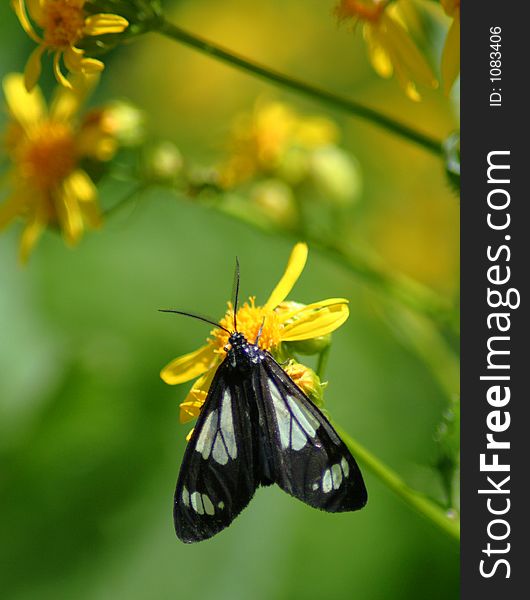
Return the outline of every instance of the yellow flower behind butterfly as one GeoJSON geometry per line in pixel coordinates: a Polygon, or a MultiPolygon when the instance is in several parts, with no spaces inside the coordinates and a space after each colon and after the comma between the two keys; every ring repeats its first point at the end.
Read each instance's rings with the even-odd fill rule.
{"type": "Polygon", "coordinates": [[[420,101],[421,97],[417,89],[417,84],[434,89],[439,85],[429,65],[411,38],[398,12],[397,5],[393,4],[387,0],[340,0],[335,11],[340,21],[351,20],[356,24],[362,25],[363,35],[367,44],[370,61],[375,71],[383,78],[389,78],[394,74],[409,98],[415,101],[420,101]]]}
{"type": "Polygon", "coordinates": [[[6,199],[0,201],[0,231],[14,221],[21,220],[25,222],[20,244],[20,259],[25,262],[46,227],[60,228],[67,243],[72,245],[79,241],[86,226],[97,227],[101,220],[96,187],[81,165],[84,158],[102,162],[111,158],[117,146],[114,129],[101,114],[94,111],[81,120],[77,120],[77,114],[83,101],[97,80],[97,76],[82,79],[73,90],[59,87],[48,109],[38,86],[28,93],[21,74],[10,74],[3,79],[3,87],[10,119],[0,147],[1,153],[7,157],[11,166],[3,182],[8,191],[6,199]]]}
{"type": "Polygon", "coordinates": [[[441,70],[444,87],[444,92],[448,94],[457,78],[460,71],[460,0],[440,0],[443,8],[446,14],[453,19],[448,31],[442,57],[441,66],[441,70]]]}
{"type": "MultiPolygon", "coordinates": [[[[310,340],[328,335],[343,324],[349,316],[348,301],[342,298],[332,298],[305,305],[285,300],[302,272],[307,259],[308,249],[306,244],[298,242],[293,249],[284,274],[266,302],[263,306],[257,306],[253,297],[237,310],[237,329],[253,344],[261,328],[258,346],[278,357],[283,343],[310,340]]],[[[197,417],[206,398],[213,376],[226,354],[225,346],[228,342],[228,333],[216,327],[212,332],[206,344],[197,350],[174,360],[161,370],[161,377],[166,384],[175,385],[197,378],[187,396],[180,406],[180,420],[184,423],[197,417]]],[[[305,392],[309,393],[314,380],[309,369],[297,363],[292,363],[286,366],[286,371],[292,370],[291,376],[305,392]]],[[[234,315],[230,302],[227,312],[218,324],[233,331],[234,315]]]]}
{"type": "Polygon", "coordinates": [[[61,59],[66,67],[71,73],[93,74],[103,70],[104,64],[99,60],[85,56],[85,51],[78,46],[86,36],[97,36],[123,32],[129,25],[128,21],[119,15],[103,13],[90,14],[86,9],[87,0],[10,0],[24,31],[38,44],[28,59],[25,70],[25,83],[27,91],[31,91],[38,81],[41,73],[41,61],[43,54],[47,51],[53,54],[53,67],[56,78],[64,87],[70,87],[71,83],[64,75],[61,69],[61,59]],[[34,23],[41,31],[40,35],[35,31],[34,23]]]}

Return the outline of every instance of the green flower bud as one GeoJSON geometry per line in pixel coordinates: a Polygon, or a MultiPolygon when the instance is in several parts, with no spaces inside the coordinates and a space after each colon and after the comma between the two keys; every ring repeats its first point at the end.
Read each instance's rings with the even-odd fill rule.
{"type": "Polygon", "coordinates": [[[290,352],[293,352],[297,354],[308,355],[312,355],[319,354],[331,344],[331,334],[326,335],[306,340],[290,342],[284,342],[290,352]]]}
{"type": "Polygon", "coordinates": [[[169,185],[173,185],[182,171],[183,161],[181,154],[177,147],[171,141],[159,141],[147,145],[143,150],[140,166],[140,175],[143,180],[155,183],[169,185]]]}
{"type": "Polygon", "coordinates": [[[350,155],[340,148],[331,145],[315,149],[311,156],[311,174],[316,186],[325,198],[331,203],[341,207],[346,207],[352,205],[358,200],[361,189],[361,178],[360,171],[357,161],[350,155]]]}
{"type": "Polygon", "coordinates": [[[254,185],[251,191],[251,198],[258,208],[265,213],[268,218],[275,223],[284,227],[291,227],[297,222],[297,213],[292,191],[290,187],[283,181],[276,179],[269,179],[261,182],[254,185]]]}

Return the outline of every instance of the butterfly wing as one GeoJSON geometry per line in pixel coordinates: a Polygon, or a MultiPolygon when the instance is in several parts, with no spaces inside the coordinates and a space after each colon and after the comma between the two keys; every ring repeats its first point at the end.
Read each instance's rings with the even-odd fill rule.
{"type": "Polygon", "coordinates": [[[270,462],[270,476],[283,490],[311,506],[330,512],[354,511],[361,508],[367,503],[367,492],[360,470],[348,449],[326,418],[284,371],[271,355],[267,355],[254,376],[254,387],[263,417],[261,430],[262,444],[269,448],[270,462]]]}
{"type": "Polygon", "coordinates": [[[259,482],[258,463],[256,459],[257,436],[253,434],[252,408],[248,403],[244,388],[230,370],[225,360],[218,369],[212,383],[204,405],[186,450],[180,471],[174,498],[174,520],[177,536],[184,542],[196,542],[209,538],[228,526],[247,505],[252,497],[259,482]]]}

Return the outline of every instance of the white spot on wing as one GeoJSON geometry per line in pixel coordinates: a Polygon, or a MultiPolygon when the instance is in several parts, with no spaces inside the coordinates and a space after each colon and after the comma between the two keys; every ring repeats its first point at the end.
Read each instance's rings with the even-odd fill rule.
{"type": "Polygon", "coordinates": [[[218,504],[219,509],[221,509],[221,511],[224,507],[225,506],[223,501],[220,501],[218,504]]]}
{"type": "Polygon", "coordinates": [[[190,496],[188,491],[186,487],[184,486],[182,490],[182,494],[181,495],[182,501],[187,508],[191,507],[190,506],[190,496]]]}
{"type": "Polygon", "coordinates": [[[345,457],[344,456],[341,460],[341,465],[344,476],[344,478],[347,478],[349,474],[349,465],[345,457]]]}
{"type": "Polygon", "coordinates": [[[276,415],[276,419],[280,435],[280,441],[282,449],[286,449],[290,446],[295,451],[301,450],[307,443],[309,437],[314,437],[319,426],[318,420],[311,414],[298,405],[295,399],[291,396],[287,395],[283,397],[277,386],[269,379],[268,384],[276,415]]]}
{"type": "Polygon", "coordinates": [[[235,459],[237,456],[237,448],[234,430],[233,415],[231,403],[231,395],[229,389],[226,388],[223,396],[220,422],[221,430],[230,458],[235,459]]]}
{"type": "Polygon", "coordinates": [[[207,417],[203,425],[196,443],[195,450],[200,453],[205,460],[208,458],[212,450],[213,440],[215,432],[217,417],[217,411],[213,410],[207,417]]]}
{"type": "Polygon", "coordinates": [[[289,445],[290,424],[291,416],[281,396],[279,390],[269,379],[267,382],[273,403],[274,411],[275,409],[276,419],[280,435],[280,442],[282,449],[286,449],[289,445]]]}
{"type": "Polygon", "coordinates": [[[326,469],[322,478],[322,489],[324,493],[329,493],[332,489],[332,475],[330,469],[326,469]]]}
{"type": "Polygon", "coordinates": [[[331,467],[332,481],[333,489],[337,490],[340,486],[343,478],[340,464],[335,464],[331,467]]]}
{"type": "Polygon", "coordinates": [[[286,396],[286,399],[293,414],[301,427],[309,437],[314,437],[319,425],[318,420],[311,414],[307,411],[302,409],[300,406],[292,396],[286,396]]]}
{"type": "Polygon", "coordinates": [[[224,444],[221,436],[218,434],[213,448],[212,455],[213,459],[218,463],[222,465],[227,464],[228,460],[228,455],[224,444]]]}
{"type": "Polygon", "coordinates": [[[208,515],[214,515],[215,511],[214,507],[210,499],[206,494],[202,494],[202,500],[204,508],[205,513],[208,515]]]}
{"type": "Polygon", "coordinates": [[[314,483],[312,486],[312,488],[314,491],[318,489],[319,487],[318,483],[314,483]]]}
{"type": "Polygon", "coordinates": [[[191,504],[193,508],[197,513],[201,515],[204,514],[204,508],[201,495],[199,492],[195,492],[191,494],[191,504]]]}

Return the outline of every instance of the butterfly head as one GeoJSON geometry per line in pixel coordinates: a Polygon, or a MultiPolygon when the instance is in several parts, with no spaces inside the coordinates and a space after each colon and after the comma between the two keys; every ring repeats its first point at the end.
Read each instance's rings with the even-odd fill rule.
{"type": "Polygon", "coordinates": [[[265,353],[255,344],[250,343],[242,333],[235,332],[230,335],[226,349],[228,361],[232,368],[243,371],[247,370],[254,365],[259,364],[265,357],[265,353]]]}

